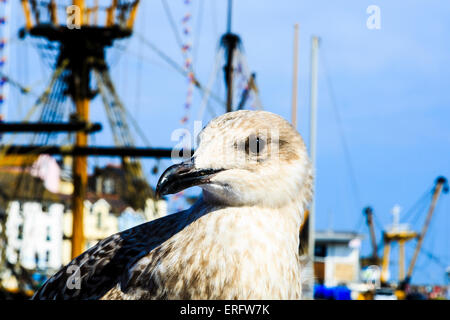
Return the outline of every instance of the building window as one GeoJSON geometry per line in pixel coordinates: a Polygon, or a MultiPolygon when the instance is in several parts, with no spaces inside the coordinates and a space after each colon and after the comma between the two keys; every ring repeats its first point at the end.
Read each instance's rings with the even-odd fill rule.
{"type": "Polygon", "coordinates": [[[19,225],[18,228],[18,239],[21,240],[23,239],[23,225],[19,225]]]}
{"type": "Polygon", "coordinates": [[[315,245],[315,249],[314,251],[315,257],[319,257],[323,258],[326,257],[327,253],[327,249],[326,245],[321,244],[317,244],[315,245]]]}
{"type": "Polygon", "coordinates": [[[40,261],[39,256],[39,255],[36,251],[34,255],[35,265],[38,270],[39,266],[39,259],[40,261]]]}
{"type": "Polygon", "coordinates": [[[101,194],[102,192],[102,178],[100,177],[99,176],[96,180],[96,192],[97,194],[101,194]]]}
{"type": "Polygon", "coordinates": [[[46,231],[46,241],[50,241],[51,239],[51,230],[50,226],[47,226],[46,231]]]}
{"type": "Polygon", "coordinates": [[[113,179],[107,178],[109,179],[105,179],[103,183],[103,190],[105,194],[113,194],[114,192],[114,183],[113,179]]]}
{"type": "Polygon", "coordinates": [[[45,261],[47,264],[50,260],[50,251],[46,251],[45,257],[45,261]]]}
{"type": "Polygon", "coordinates": [[[97,229],[101,229],[102,227],[102,221],[101,212],[98,212],[97,215],[97,229]]]}

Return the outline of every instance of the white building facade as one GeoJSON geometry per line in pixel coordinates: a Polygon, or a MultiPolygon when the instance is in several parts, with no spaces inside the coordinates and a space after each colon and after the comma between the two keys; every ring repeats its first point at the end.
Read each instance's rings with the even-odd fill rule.
{"type": "Polygon", "coordinates": [[[333,232],[316,232],[315,247],[315,259],[314,257],[316,279],[327,287],[334,287],[342,284],[347,285],[353,284],[359,282],[361,268],[360,265],[360,252],[362,235],[350,232],[333,232]]]}
{"type": "Polygon", "coordinates": [[[9,262],[15,264],[19,258],[20,265],[28,269],[48,270],[46,269],[56,270],[61,267],[62,257],[63,221],[64,205],[55,203],[43,208],[42,204],[37,202],[31,202],[19,203],[17,200],[10,203],[7,213],[6,232],[8,239],[8,246],[6,249],[6,256],[9,262]]]}
{"type": "MultiPolygon", "coordinates": [[[[29,270],[45,271],[47,273],[52,273],[70,261],[71,247],[70,239],[72,231],[72,210],[65,210],[65,205],[58,203],[52,203],[47,207],[37,202],[27,202],[11,201],[7,210],[6,233],[8,240],[6,251],[6,258],[10,263],[15,264],[19,261],[20,265],[29,270]]],[[[136,211],[129,207],[119,214],[113,213],[111,205],[105,199],[99,199],[93,203],[85,199],[84,231],[86,239],[86,249],[93,246],[99,241],[115,233],[122,231],[140,224],[167,215],[167,205],[165,201],[159,200],[154,203],[152,199],[147,199],[147,206],[144,211],[136,211]]]]}

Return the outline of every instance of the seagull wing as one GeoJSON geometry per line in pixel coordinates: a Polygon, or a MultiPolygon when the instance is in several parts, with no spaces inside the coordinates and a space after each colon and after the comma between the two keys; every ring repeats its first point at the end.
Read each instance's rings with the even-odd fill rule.
{"type": "Polygon", "coordinates": [[[186,215],[186,211],[182,211],[138,226],[113,235],[103,240],[73,260],[54,275],[36,292],[32,299],[38,300],[43,299],[98,299],[119,283],[121,277],[139,260],[183,228],[186,215]]]}

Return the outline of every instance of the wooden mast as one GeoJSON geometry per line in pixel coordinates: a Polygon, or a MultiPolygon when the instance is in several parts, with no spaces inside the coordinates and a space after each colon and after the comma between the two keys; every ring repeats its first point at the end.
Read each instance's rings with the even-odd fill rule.
{"type": "MultiPolygon", "coordinates": [[[[84,223],[84,201],[86,193],[87,181],[87,156],[75,156],[73,162],[73,185],[74,185],[72,209],[73,222],[72,227],[72,244],[71,253],[72,259],[81,254],[84,250],[85,246],[84,223]]],[[[72,97],[75,103],[77,113],[79,121],[83,121],[87,123],[89,120],[89,105],[88,90],[89,76],[89,71],[84,68],[83,63],[74,75],[75,82],[79,84],[75,89],[72,97]]],[[[87,147],[87,133],[81,131],[76,133],[76,147],[87,147]]],[[[80,7],[80,24],[84,25],[84,11],[85,5],[84,0],[74,0],[73,5],[80,7]]]]}
{"type": "MultiPolygon", "coordinates": [[[[85,246],[84,223],[84,201],[86,193],[87,179],[87,156],[75,156],[73,163],[73,183],[74,187],[73,196],[73,214],[72,237],[72,249],[71,253],[73,259],[84,251],[85,246]]],[[[85,121],[89,121],[89,100],[86,98],[78,97],[75,101],[77,113],[79,117],[79,120],[85,121]]],[[[76,133],[76,147],[87,147],[87,136],[86,132],[80,131],[76,133]]]]}

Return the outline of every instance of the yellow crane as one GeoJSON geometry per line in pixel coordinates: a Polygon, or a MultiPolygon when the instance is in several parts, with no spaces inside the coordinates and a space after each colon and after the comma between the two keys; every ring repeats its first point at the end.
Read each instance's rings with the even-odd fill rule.
{"type": "Polygon", "coordinates": [[[376,239],[375,229],[373,221],[373,211],[372,207],[366,207],[363,211],[366,217],[366,222],[369,228],[371,243],[372,248],[372,252],[371,256],[362,259],[362,264],[363,266],[374,265],[379,265],[381,264],[381,260],[379,256],[378,255],[378,248],[377,244],[376,239]]]}
{"type": "MultiPolygon", "coordinates": [[[[420,233],[400,227],[397,222],[388,230],[383,232],[383,243],[384,241],[383,255],[381,259],[378,257],[376,239],[373,221],[373,210],[369,207],[365,208],[364,213],[366,214],[367,222],[370,231],[372,247],[372,256],[361,260],[363,265],[376,265],[381,266],[380,282],[382,287],[388,287],[388,279],[391,245],[396,241],[399,246],[399,282],[395,294],[398,299],[405,299],[407,286],[409,285],[417,259],[419,254],[434,211],[437,203],[442,192],[447,193],[449,189],[448,183],[445,177],[440,176],[436,180],[431,203],[427,213],[427,217],[420,233]],[[412,260],[409,265],[407,273],[405,277],[405,243],[414,239],[418,239],[412,260]]],[[[368,292],[361,295],[361,299],[373,299],[375,292],[368,292]]]]}
{"type": "Polygon", "coordinates": [[[429,208],[425,222],[419,235],[418,240],[414,254],[409,266],[407,274],[405,278],[401,280],[399,287],[403,292],[410,283],[414,268],[420,251],[422,247],[423,241],[430,224],[432,216],[436,206],[438,200],[442,192],[448,193],[449,189],[448,181],[445,177],[441,176],[436,179],[435,189],[434,187],[432,200],[429,208]]]}

